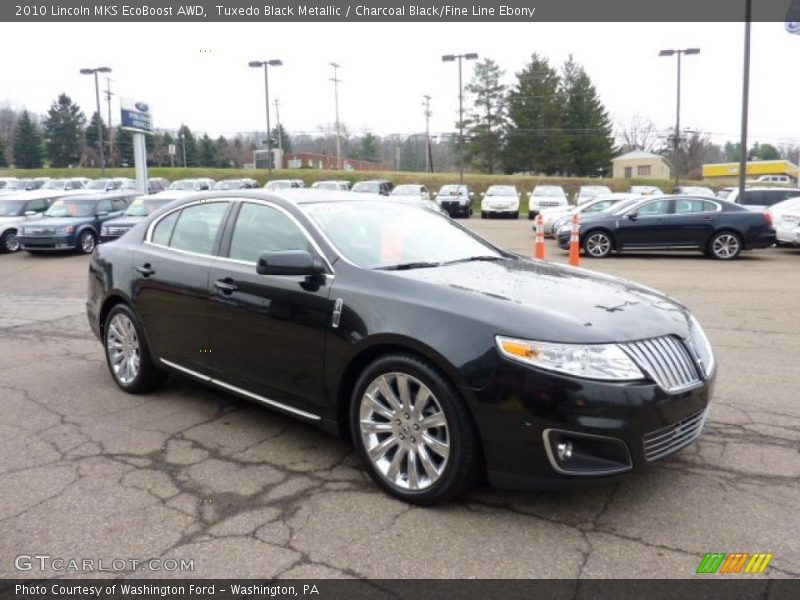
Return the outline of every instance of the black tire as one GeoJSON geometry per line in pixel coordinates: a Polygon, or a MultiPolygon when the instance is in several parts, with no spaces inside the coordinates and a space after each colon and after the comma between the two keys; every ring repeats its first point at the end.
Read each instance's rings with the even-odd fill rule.
{"type": "Polygon", "coordinates": [[[111,309],[106,317],[103,329],[103,343],[107,364],[112,377],[115,382],[123,391],[133,394],[139,394],[147,392],[159,386],[166,378],[168,374],[157,368],[151,357],[141,323],[134,313],[127,305],[121,303],[116,305],[111,309]],[[109,347],[109,340],[111,324],[117,315],[121,315],[128,320],[133,327],[138,343],[139,368],[135,376],[129,381],[125,381],[116,373],[112,363],[111,351],[109,347]]]}
{"type": "Polygon", "coordinates": [[[741,237],[735,232],[726,230],[716,233],[709,242],[708,246],[708,250],[711,257],[717,260],[732,260],[738,257],[742,250],[743,245],[741,237]]]}
{"type": "Polygon", "coordinates": [[[528,219],[530,220],[534,220],[537,214],[535,211],[529,211],[528,215],[528,219]]]}
{"type": "Polygon", "coordinates": [[[14,253],[20,250],[20,244],[17,238],[17,231],[13,229],[9,229],[4,232],[0,239],[0,253],[14,253]]]}
{"type": "Polygon", "coordinates": [[[586,257],[593,258],[605,258],[611,254],[614,245],[611,236],[607,232],[600,230],[594,230],[586,233],[582,242],[582,246],[586,257]]]}
{"type": "Polygon", "coordinates": [[[481,219],[487,219],[488,217],[488,213],[485,211],[481,211],[481,219]]]}
{"type": "MultiPolygon", "coordinates": [[[[431,505],[444,502],[466,491],[475,483],[481,462],[481,454],[478,435],[473,421],[464,401],[455,388],[440,372],[425,361],[412,355],[398,353],[380,357],[366,367],[355,384],[350,404],[350,423],[353,443],[368,473],[378,486],[390,495],[405,502],[421,505],[431,505]],[[391,483],[379,470],[369,456],[362,434],[361,423],[362,399],[370,386],[381,376],[399,374],[411,377],[409,386],[420,383],[427,387],[445,420],[449,454],[435,480],[422,489],[412,490],[391,483]]],[[[402,446],[395,436],[395,445],[389,445],[384,458],[394,449],[396,454],[402,446]]],[[[398,426],[409,427],[398,410],[398,426]]],[[[410,474],[410,463],[408,458],[399,460],[410,474]]],[[[392,436],[396,434],[385,432],[377,435],[392,436]]],[[[414,470],[424,475],[422,466],[414,470]]],[[[410,432],[405,435],[419,435],[421,443],[422,433],[414,434],[410,432]]],[[[390,419],[385,422],[395,428],[390,419]]],[[[425,450],[428,456],[438,457],[425,450]]],[[[426,407],[414,407],[421,411],[426,407]]],[[[412,422],[415,413],[412,409],[412,422]]]]}
{"type": "Polygon", "coordinates": [[[469,218],[471,214],[471,207],[467,206],[461,211],[461,216],[464,218],[469,218]]]}
{"type": "Polygon", "coordinates": [[[97,244],[97,236],[92,230],[86,229],[79,234],[78,237],[76,247],[77,252],[84,254],[91,254],[94,250],[97,244]]]}
{"type": "Polygon", "coordinates": [[[515,220],[519,219],[519,211],[514,211],[516,212],[512,213],[511,218],[515,220]]]}

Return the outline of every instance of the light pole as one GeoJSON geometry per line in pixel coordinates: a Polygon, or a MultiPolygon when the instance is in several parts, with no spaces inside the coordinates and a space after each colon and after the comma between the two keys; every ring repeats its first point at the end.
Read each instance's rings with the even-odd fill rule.
{"type": "Polygon", "coordinates": [[[272,59],[263,61],[250,61],[248,66],[255,68],[263,68],[264,72],[266,121],[267,131],[268,173],[268,179],[271,179],[272,173],[271,135],[270,124],[270,118],[268,70],[269,66],[280,66],[284,63],[279,59],[272,59]]]}
{"type": "Polygon", "coordinates": [[[282,132],[279,110],[279,100],[277,97],[274,101],[276,113],[276,123],[277,123],[276,127],[278,138],[278,147],[282,154],[283,147],[282,132]]]}
{"type": "Polygon", "coordinates": [[[680,168],[680,159],[679,155],[680,141],[680,118],[681,96],[681,61],[682,55],[695,55],[700,53],[700,48],[688,48],[686,49],[666,49],[659,52],[659,57],[669,57],[677,54],[677,96],[676,121],[674,142],[675,182],[675,186],[679,186],[680,168]]]}
{"type": "Polygon", "coordinates": [[[179,133],[178,137],[181,142],[182,146],[182,152],[183,164],[184,170],[187,166],[186,157],[186,140],[185,135],[183,132],[179,133]]]}
{"type": "Polygon", "coordinates": [[[340,131],[339,109],[338,98],[338,85],[340,81],[338,78],[338,70],[341,66],[334,62],[328,64],[334,68],[334,75],[331,80],[334,84],[335,108],[335,118],[336,140],[336,160],[337,170],[342,168],[341,146],[340,131]]]}
{"type": "Polygon", "coordinates": [[[112,70],[108,67],[100,67],[96,68],[86,68],[80,69],[80,73],[86,75],[93,75],[94,77],[96,96],[96,106],[98,118],[98,124],[99,146],[101,170],[101,174],[105,177],[105,164],[104,147],[102,128],[103,123],[100,108],[100,95],[98,77],[98,73],[110,73],[112,70]]]}
{"type": "Polygon", "coordinates": [[[747,146],[748,130],[749,94],[750,64],[750,40],[751,32],[752,0],[746,0],[745,17],[744,53],[743,70],[742,122],[741,126],[740,153],[740,161],[738,187],[738,197],[744,201],[744,192],[746,185],[747,156],[748,152],[747,146]]]}
{"type": "Polygon", "coordinates": [[[462,71],[462,60],[475,60],[479,58],[477,53],[454,54],[442,55],[442,61],[447,62],[458,61],[459,102],[459,180],[461,185],[463,185],[464,174],[463,145],[463,94],[462,71]]]}
{"type": "Polygon", "coordinates": [[[429,121],[432,114],[430,107],[431,96],[427,94],[423,95],[424,100],[423,104],[424,108],[424,113],[426,124],[425,132],[426,142],[426,172],[433,172],[433,166],[431,150],[429,121]]]}

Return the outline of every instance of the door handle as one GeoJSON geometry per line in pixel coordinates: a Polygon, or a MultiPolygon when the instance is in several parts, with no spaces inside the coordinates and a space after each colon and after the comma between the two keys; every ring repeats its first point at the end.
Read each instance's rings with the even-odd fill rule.
{"type": "Polygon", "coordinates": [[[233,279],[229,278],[217,280],[214,282],[214,286],[225,294],[229,294],[237,290],[238,290],[238,286],[233,282],[233,279]]]}
{"type": "Polygon", "coordinates": [[[712,217],[710,216],[705,216],[703,219],[704,222],[708,222],[712,221],[712,217]]]}
{"type": "Polygon", "coordinates": [[[151,276],[151,275],[155,274],[155,270],[152,269],[150,263],[146,263],[141,266],[135,267],[135,270],[139,272],[142,276],[147,277],[151,276]]]}

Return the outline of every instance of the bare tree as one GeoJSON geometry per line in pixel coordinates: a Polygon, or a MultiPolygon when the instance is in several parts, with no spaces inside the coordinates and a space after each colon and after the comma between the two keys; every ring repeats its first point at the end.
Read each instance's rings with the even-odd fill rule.
{"type": "Polygon", "coordinates": [[[625,120],[617,123],[616,137],[623,152],[627,152],[635,150],[640,150],[650,152],[654,152],[659,145],[661,133],[652,119],[648,117],[640,115],[633,115],[625,120]]]}

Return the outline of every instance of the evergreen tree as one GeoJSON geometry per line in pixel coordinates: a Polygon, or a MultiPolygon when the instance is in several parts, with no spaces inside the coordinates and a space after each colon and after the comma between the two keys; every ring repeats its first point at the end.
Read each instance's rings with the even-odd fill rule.
{"type": "Polygon", "coordinates": [[[506,172],[540,172],[551,174],[558,172],[563,166],[564,142],[561,130],[561,111],[559,89],[560,76],[549,64],[548,60],[534,54],[528,64],[516,74],[517,82],[508,94],[508,118],[509,122],[503,154],[503,164],[506,172]]]}
{"type": "Polygon", "coordinates": [[[45,153],[52,167],[65,167],[78,164],[80,160],[82,135],[85,122],[85,116],[78,106],[67,95],[62,93],[52,105],[44,121],[45,153]]]}
{"type": "Polygon", "coordinates": [[[360,160],[372,162],[381,162],[381,150],[379,138],[369,132],[368,132],[361,138],[357,154],[360,160]]]}
{"type": "Polygon", "coordinates": [[[561,82],[561,93],[563,100],[563,111],[561,121],[567,153],[564,168],[570,175],[585,176],[597,175],[598,170],[608,166],[614,154],[614,146],[611,122],[593,84],[583,68],[575,63],[571,56],[563,68],[561,82]]]}
{"type": "Polygon", "coordinates": [[[476,64],[472,80],[465,88],[472,101],[472,109],[465,123],[467,142],[465,149],[466,158],[481,170],[493,174],[498,165],[503,142],[503,130],[506,118],[506,88],[500,81],[504,73],[493,60],[487,59],[476,64]]]}
{"type": "Polygon", "coordinates": [[[410,136],[405,139],[401,148],[400,161],[400,171],[425,172],[426,162],[425,154],[427,149],[424,136],[410,136]]]}
{"type": "Polygon", "coordinates": [[[7,150],[5,141],[0,137],[0,167],[8,167],[8,162],[6,156],[6,150],[7,150]]]}
{"type": "Polygon", "coordinates": [[[199,147],[199,160],[200,166],[209,167],[217,166],[218,162],[216,147],[214,141],[205,133],[200,140],[199,147]]]}
{"type": "Polygon", "coordinates": [[[41,168],[43,165],[43,151],[42,138],[38,128],[31,118],[27,111],[23,111],[18,120],[14,130],[14,142],[13,153],[15,166],[18,168],[41,168]]]}
{"type": "Polygon", "coordinates": [[[120,166],[134,166],[134,154],[132,133],[129,131],[117,126],[115,140],[116,151],[119,161],[120,166]]]}
{"type": "Polygon", "coordinates": [[[281,123],[277,127],[273,128],[271,137],[273,148],[279,148],[279,138],[282,145],[283,153],[288,154],[293,153],[292,140],[281,123]]]}
{"type": "Polygon", "coordinates": [[[86,147],[96,157],[95,164],[99,166],[99,150],[100,146],[99,139],[101,129],[102,127],[103,144],[103,148],[108,166],[113,163],[112,157],[110,155],[110,138],[108,129],[99,113],[95,111],[93,114],[89,123],[86,127],[84,134],[86,147]]]}
{"type": "Polygon", "coordinates": [[[176,163],[183,166],[184,148],[185,146],[185,166],[190,167],[199,166],[198,152],[197,143],[195,137],[187,125],[182,125],[178,131],[177,148],[177,158],[176,163]]]}

